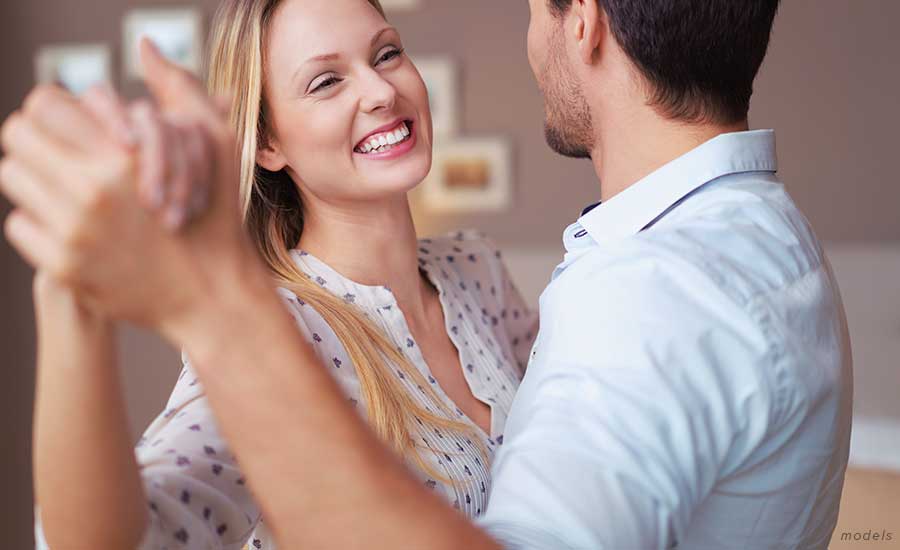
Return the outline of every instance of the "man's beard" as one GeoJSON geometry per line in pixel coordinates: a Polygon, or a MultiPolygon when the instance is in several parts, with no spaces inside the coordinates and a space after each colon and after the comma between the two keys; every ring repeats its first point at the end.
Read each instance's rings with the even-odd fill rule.
{"type": "Polygon", "coordinates": [[[556,152],[564,156],[575,158],[590,158],[594,142],[593,124],[590,109],[578,82],[566,67],[562,52],[563,48],[561,44],[551,44],[551,51],[547,65],[542,77],[544,90],[546,114],[545,125],[545,135],[548,145],[556,152]]]}

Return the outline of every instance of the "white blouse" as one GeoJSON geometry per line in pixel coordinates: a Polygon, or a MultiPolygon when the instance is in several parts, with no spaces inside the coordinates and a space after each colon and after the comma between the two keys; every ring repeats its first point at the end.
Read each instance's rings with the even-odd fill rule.
{"type": "MultiPolygon", "coordinates": [[[[486,434],[449,399],[430,372],[389,287],[357,284],[308,253],[296,249],[290,253],[301,270],[324,288],[359,308],[401,349],[458,419],[472,426],[483,438],[490,462],[498,445],[502,444],[505,421],[537,331],[537,315],[527,307],[509,277],[498,250],[484,237],[476,232],[459,232],[445,237],[419,240],[419,261],[421,269],[438,290],[449,337],[458,350],[466,381],[474,396],[491,407],[491,434],[486,434]]],[[[275,549],[275,545],[235,459],[219,431],[202,386],[186,354],[182,353],[183,368],[165,410],[150,424],[135,449],[151,513],[151,524],[139,550],[192,549],[275,549]]],[[[421,435],[431,452],[422,456],[455,484],[432,479],[410,462],[409,466],[421,481],[469,517],[477,517],[485,510],[491,485],[490,467],[475,444],[466,437],[436,430],[421,435]]],[[[289,290],[279,287],[279,292],[302,334],[343,389],[350,404],[365,417],[358,377],[342,344],[320,315],[289,290]]],[[[429,406],[423,390],[397,372],[405,386],[421,405],[429,406]]],[[[37,549],[46,549],[36,506],[37,549]]]]}

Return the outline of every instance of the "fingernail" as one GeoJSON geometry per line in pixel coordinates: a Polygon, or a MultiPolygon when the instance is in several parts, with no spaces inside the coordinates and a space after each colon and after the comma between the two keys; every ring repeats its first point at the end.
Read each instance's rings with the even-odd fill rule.
{"type": "Polygon", "coordinates": [[[208,204],[208,195],[206,191],[200,191],[193,197],[191,206],[192,212],[196,215],[202,214],[205,211],[208,204]]]}
{"type": "Polygon", "coordinates": [[[184,208],[180,206],[172,206],[166,213],[165,224],[171,229],[176,229],[180,228],[185,218],[186,213],[184,208]]]}
{"type": "Polygon", "coordinates": [[[126,126],[121,127],[119,132],[120,138],[125,146],[132,148],[137,147],[139,140],[139,138],[135,131],[130,128],[126,126]]]}
{"type": "Polygon", "coordinates": [[[151,189],[151,194],[150,198],[151,202],[151,206],[154,208],[159,208],[163,205],[164,199],[164,190],[162,184],[154,184],[151,189]]]}

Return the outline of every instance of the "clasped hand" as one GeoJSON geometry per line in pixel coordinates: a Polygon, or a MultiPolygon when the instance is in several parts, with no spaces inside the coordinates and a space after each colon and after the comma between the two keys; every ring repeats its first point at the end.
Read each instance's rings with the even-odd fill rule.
{"type": "Polygon", "coordinates": [[[238,168],[234,135],[225,116],[224,100],[212,101],[193,76],[164,60],[152,44],[145,40],[140,47],[147,84],[157,104],[143,99],[126,108],[110,87],[93,88],[82,100],[55,86],[39,86],[29,95],[21,109],[8,117],[0,131],[5,156],[0,163],[0,190],[16,207],[3,224],[7,240],[41,276],[45,276],[75,291],[79,297],[105,315],[157,329],[190,310],[213,287],[220,276],[245,269],[257,259],[242,231],[238,200],[238,168]]]}

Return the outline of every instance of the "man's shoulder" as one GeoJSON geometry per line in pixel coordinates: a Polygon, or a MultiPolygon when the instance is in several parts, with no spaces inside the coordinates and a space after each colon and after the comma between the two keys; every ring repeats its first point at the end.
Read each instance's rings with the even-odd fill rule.
{"type": "Polygon", "coordinates": [[[669,292],[680,291],[699,299],[720,294],[741,305],[790,286],[823,266],[824,256],[820,245],[808,223],[781,186],[744,180],[731,185],[724,185],[690,197],[650,227],[631,237],[595,246],[569,265],[557,282],[562,295],[606,292],[614,288],[621,294],[655,295],[663,289],[669,292]]]}

